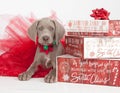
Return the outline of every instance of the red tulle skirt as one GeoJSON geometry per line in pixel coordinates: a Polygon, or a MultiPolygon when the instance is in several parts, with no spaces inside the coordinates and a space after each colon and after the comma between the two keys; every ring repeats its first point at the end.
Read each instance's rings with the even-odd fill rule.
{"type": "MultiPolygon", "coordinates": [[[[31,64],[33,61],[36,49],[36,47],[35,43],[31,40],[30,39],[27,34],[27,30],[30,25],[37,19],[33,18],[28,18],[21,16],[15,16],[10,19],[8,24],[6,26],[0,38],[0,76],[18,76],[18,74],[19,74],[27,70],[27,69],[31,64]]],[[[44,69],[40,65],[38,70],[33,77],[43,77],[48,73],[50,69],[44,69]]]]}

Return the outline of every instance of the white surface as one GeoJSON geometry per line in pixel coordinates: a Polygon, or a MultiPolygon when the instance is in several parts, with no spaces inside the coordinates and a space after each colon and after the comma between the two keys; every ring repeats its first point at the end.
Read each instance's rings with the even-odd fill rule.
{"type": "Polygon", "coordinates": [[[39,78],[33,78],[28,81],[20,81],[15,77],[0,77],[0,93],[120,93],[120,87],[114,87],[106,86],[96,85],[80,84],[64,83],[57,83],[59,82],[50,84],[44,82],[42,77],[41,79],[39,78]]]}

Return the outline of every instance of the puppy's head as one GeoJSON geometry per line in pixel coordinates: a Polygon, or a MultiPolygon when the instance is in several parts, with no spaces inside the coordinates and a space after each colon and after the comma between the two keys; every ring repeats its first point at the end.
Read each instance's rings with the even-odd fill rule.
{"type": "Polygon", "coordinates": [[[57,45],[58,44],[60,39],[62,38],[65,32],[65,31],[62,25],[55,20],[52,20],[48,18],[44,18],[42,19],[37,21],[32,24],[28,30],[28,34],[31,39],[36,42],[36,38],[38,37],[38,43],[42,44],[43,45],[47,45],[52,44],[55,40],[57,45]]]}

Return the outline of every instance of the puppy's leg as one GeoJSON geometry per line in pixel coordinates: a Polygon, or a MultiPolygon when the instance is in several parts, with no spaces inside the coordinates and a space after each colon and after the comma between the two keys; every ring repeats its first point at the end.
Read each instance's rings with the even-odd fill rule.
{"type": "Polygon", "coordinates": [[[47,83],[52,83],[56,82],[56,69],[53,69],[45,76],[44,81],[47,83]]]}
{"type": "Polygon", "coordinates": [[[52,57],[51,62],[53,69],[45,76],[44,81],[47,83],[51,83],[56,82],[56,60],[55,53],[50,55],[52,56],[51,59],[52,57]]]}
{"type": "Polygon", "coordinates": [[[56,50],[51,54],[50,53],[51,57],[51,63],[53,67],[53,68],[49,73],[49,74],[45,76],[44,81],[48,83],[52,83],[56,81],[56,56],[62,55],[64,50],[63,46],[60,44],[59,45],[57,48],[58,49],[54,49],[56,50]],[[61,50],[62,50],[62,51],[61,52],[61,50]]]}
{"type": "Polygon", "coordinates": [[[38,66],[37,62],[33,62],[29,68],[28,67],[27,71],[23,72],[24,73],[19,74],[18,79],[22,81],[29,80],[35,72],[36,71],[38,66]]]}
{"type": "Polygon", "coordinates": [[[20,74],[19,73],[18,79],[22,81],[29,80],[35,72],[36,71],[38,66],[40,63],[40,56],[38,51],[38,47],[36,51],[36,52],[33,63],[32,63],[28,69],[26,69],[28,70],[24,72],[20,74]]]}

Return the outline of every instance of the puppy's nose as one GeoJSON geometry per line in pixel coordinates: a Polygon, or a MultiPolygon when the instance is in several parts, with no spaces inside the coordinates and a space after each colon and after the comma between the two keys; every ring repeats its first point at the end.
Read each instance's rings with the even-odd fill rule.
{"type": "Polygon", "coordinates": [[[49,37],[47,36],[43,36],[43,40],[46,41],[50,40],[49,39],[49,37]]]}

